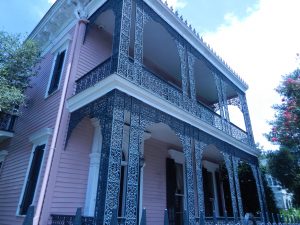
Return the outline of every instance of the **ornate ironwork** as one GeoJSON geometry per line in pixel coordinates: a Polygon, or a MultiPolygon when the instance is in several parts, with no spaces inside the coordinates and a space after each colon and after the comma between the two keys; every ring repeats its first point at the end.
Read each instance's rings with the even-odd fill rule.
{"type": "Polygon", "coordinates": [[[195,56],[189,51],[187,52],[188,58],[188,73],[189,77],[190,93],[192,101],[196,101],[196,96],[195,79],[194,69],[195,65],[195,56]]]}
{"type": "MultiPolygon", "coordinates": [[[[55,214],[51,215],[51,224],[54,225],[74,225],[74,223],[75,215],[58,215],[55,214]]],[[[94,218],[92,217],[85,217],[83,216],[81,217],[82,225],[94,225],[94,218]]]]}
{"type": "Polygon", "coordinates": [[[206,146],[206,144],[198,140],[199,139],[198,134],[195,138],[195,152],[196,172],[197,187],[198,207],[198,215],[200,219],[200,223],[203,224],[205,216],[204,196],[203,188],[203,184],[202,161],[202,155],[203,151],[206,146]]]}
{"type": "Polygon", "coordinates": [[[76,83],[76,90],[75,94],[77,94],[81,92],[94,85],[105,78],[111,74],[111,66],[112,58],[110,57],[99,65],[77,80],[76,83]]]}
{"type": "Polygon", "coordinates": [[[239,158],[238,158],[234,156],[232,158],[233,171],[235,183],[236,192],[237,196],[238,206],[240,218],[242,221],[242,225],[243,223],[243,219],[244,215],[243,208],[242,198],[241,196],[240,185],[238,171],[239,162],[239,158]]]}
{"type": "Polygon", "coordinates": [[[260,208],[261,210],[264,223],[266,224],[267,222],[266,214],[263,201],[262,190],[263,187],[261,186],[258,175],[258,167],[250,163],[250,165],[255,181],[258,195],[259,199],[260,208]]]}
{"type": "Polygon", "coordinates": [[[227,170],[228,174],[230,189],[232,204],[233,214],[236,221],[237,221],[238,213],[236,198],[235,188],[234,183],[233,169],[231,157],[229,154],[222,152],[227,170]]]}
{"type": "Polygon", "coordinates": [[[139,164],[140,160],[140,146],[144,131],[141,127],[140,120],[140,104],[136,99],[132,99],[131,103],[130,118],[130,131],[128,153],[128,159],[127,180],[126,203],[125,214],[126,222],[125,220],[126,225],[133,225],[137,224],[138,217],[139,201],[139,178],[140,168],[139,164]]]}
{"type": "Polygon", "coordinates": [[[238,93],[241,104],[242,110],[244,117],[244,118],[246,129],[248,136],[248,141],[251,146],[255,146],[255,144],[252,129],[250,118],[250,117],[248,109],[247,102],[245,94],[238,93]]]}

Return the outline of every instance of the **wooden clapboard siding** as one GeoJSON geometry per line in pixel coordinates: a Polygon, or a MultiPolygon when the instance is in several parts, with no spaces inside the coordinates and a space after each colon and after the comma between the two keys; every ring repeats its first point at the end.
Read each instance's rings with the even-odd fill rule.
{"type": "MultiPolygon", "coordinates": [[[[0,225],[22,224],[24,217],[16,216],[19,201],[27,170],[29,165],[30,156],[32,151],[32,144],[29,140],[29,136],[43,128],[53,128],[57,114],[58,106],[65,74],[66,68],[65,66],[60,83],[59,90],[46,98],[45,97],[47,90],[49,78],[51,74],[52,65],[55,55],[50,52],[44,56],[40,63],[40,68],[38,76],[33,78],[31,82],[32,88],[29,88],[26,93],[28,97],[27,106],[21,110],[22,114],[17,120],[15,126],[15,134],[13,138],[1,144],[0,149],[6,149],[8,152],[0,178],[0,225]]],[[[49,146],[51,140],[50,136],[46,149],[43,163],[40,175],[43,177],[49,146]]],[[[39,179],[33,204],[36,205],[41,186],[42,179],[39,179]]],[[[65,62],[67,62],[69,57],[69,52],[68,50],[65,62]]],[[[69,34],[73,34],[71,30],[69,34]]]]}
{"type": "Polygon", "coordinates": [[[53,193],[51,207],[51,213],[54,214],[74,214],[74,213],[78,207],[84,207],[85,197],[87,184],[89,165],[89,154],[91,153],[91,149],[94,129],[91,123],[90,119],[85,118],[81,121],[73,131],[70,138],[65,150],[61,152],[54,190],[53,193]]]}

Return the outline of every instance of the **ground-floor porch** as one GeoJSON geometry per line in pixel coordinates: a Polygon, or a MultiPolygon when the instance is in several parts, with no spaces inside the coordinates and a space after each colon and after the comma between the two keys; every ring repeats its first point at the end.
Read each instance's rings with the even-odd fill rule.
{"type": "MultiPolygon", "coordinates": [[[[86,220],[85,224],[135,224],[163,225],[168,218],[169,224],[174,225],[214,223],[216,221],[231,221],[235,223],[242,222],[246,212],[250,212],[259,217],[261,221],[266,221],[266,209],[261,177],[258,167],[257,156],[246,152],[211,134],[171,116],[119,91],[115,90],[72,113],[65,148],[66,154],[73,155],[63,161],[72,164],[69,160],[77,154],[82,159],[81,164],[73,165],[78,171],[78,178],[83,177],[79,185],[70,186],[69,190],[76,189],[77,197],[83,200],[77,204],[67,206],[75,213],[76,205],[82,207],[82,214],[86,220]],[[251,172],[249,177],[243,177],[241,173],[245,169],[251,172]]],[[[52,210],[52,224],[72,224],[64,221],[73,220],[71,216],[60,215],[59,210],[52,210]]],[[[60,208],[67,204],[63,202],[64,197],[57,192],[62,189],[57,188],[56,195],[60,195],[60,208]]],[[[66,169],[65,165],[61,165],[62,171],[66,169]]],[[[69,199],[65,201],[70,205],[69,199]]]]}

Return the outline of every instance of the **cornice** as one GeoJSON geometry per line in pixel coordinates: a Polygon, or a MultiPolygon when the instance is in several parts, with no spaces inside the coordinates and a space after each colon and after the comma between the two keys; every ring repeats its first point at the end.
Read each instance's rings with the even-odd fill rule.
{"type": "MultiPolygon", "coordinates": [[[[58,36],[64,36],[73,26],[77,19],[74,12],[80,6],[82,7],[88,18],[100,7],[108,0],[57,0],[37,25],[28,38],[36,40],[40,43],[43,50],[48,49],[50,45],[54,43],[58,36]]],[[[218,56],[208,44],[206,44],[196,31],[187,22],[183,20],[182,16],[179,16],[177,11],[175,12],[160,0],[143,0],[149,6],[174,29],[199,52],[223,74],[241,90],[244,92],[248,89],[248,85],[230,68],[222,58],[218,56]]]]}

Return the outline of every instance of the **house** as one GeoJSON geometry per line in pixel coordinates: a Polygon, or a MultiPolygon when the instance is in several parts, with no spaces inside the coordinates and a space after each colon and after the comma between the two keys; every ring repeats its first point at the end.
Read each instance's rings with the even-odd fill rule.
{"type": "Polygon", "coordinates": [[[274,195],[275,200],[277,208],[286,210],[292,208],[293,206],[292,201],[293,203],[293,194],[288,191],[287,189],[283,188],[280,182],[269,174],[266,174],[266,177],[268,185],[271,189],[274,195]]]}
{"type": "Polygon", "coordinates": [[[251,168],[255,182],[252,191],[258,206],[252,213],[260,212],[261,220],[267,222],[266,207],[258,163],[259,152],[255,147],[246,97],[247,84],[226,65],[182,18],[164,3],[158,0],[57,0],[29,36],[41,44],[43,52],[39,75],[32,80],[32,87],[27,92],[29,97],[27,107],[22,109],[22,115],[15,119],[8,115],[1,116],[0,149],[0,225],[22,224],[28,212],[34,205],[33,224],[69,224],[78,208],[82,209],[82,217],[86,224],[110,224],[117,219],[120,224],[138,224],[145,218],[148,225],[159,225],[164,223],[165,215],[171,225],[190,224],[201,224],[214,218],[220,221],[241,221],[247,208],[240,187],[238,168],[241,163],[245,163],[251,168]],[[243,121],[243,126],[236,122],[236,114],[231,112],[232,107],[237,109],[243,121]]]}

